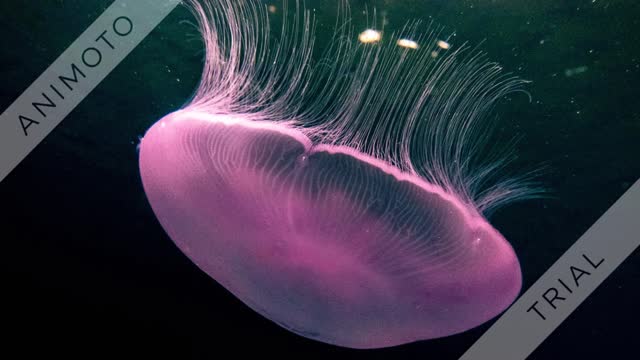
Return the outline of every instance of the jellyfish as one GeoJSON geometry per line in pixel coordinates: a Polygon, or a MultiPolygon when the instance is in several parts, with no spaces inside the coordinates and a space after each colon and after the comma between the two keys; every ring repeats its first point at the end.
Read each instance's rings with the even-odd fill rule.
{"type": "Polygon", "coordinates": [[[397,34],[422,46],[398,47],[395,41],[360,43],[350,20],[348,3],[341,1],[332,40],[319,57],[314,54],[316,23],[311,12],[297,4],[286,12],[278,31],[272,30],[267,7],[256,0],[188,0],[205,47],[204,67],[199,85],[188,104],[155,122],[140,141],[139,164],[144,191],[156,217],[172,241],[198,267],[254,311],[296,334],[329,344],[352,348],[382,348],[461,333],[494,318],[512,303],[521,289],[521,267],[512,246],[486,219],[496,208],[533,195],[527,175],[502,176],[512,150],[504,144],[491,144],[488,137],[494,124],[493,107],[498,100],[522,89],[523,80],[503,72],[500,66],[469,46],[443,49],[439,28],[420,33],[421,23],[409,23],[397,34]]]}

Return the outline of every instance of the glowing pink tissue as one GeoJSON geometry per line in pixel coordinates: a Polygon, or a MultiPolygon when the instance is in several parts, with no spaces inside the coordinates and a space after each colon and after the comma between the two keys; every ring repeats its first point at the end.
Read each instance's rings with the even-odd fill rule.
{"type": "Polygon", "coordinates": [[[522,178],[499,177],[506,153],[485,151],[495,103],[517,90],[524,81],[502,72],[501,67],[462,47],[434,48],[440,38],[436,31],[411,38],[424,46],[415,49],[401,48],[385,37],[375,44],[360,44],[350,24],[348,9],[342,0],[334,38],[324,57],[314,62],[312,12],[296,9],[292,20],[284,13],[280,39],[272,42],[266,5],[256,0],[186,0],[198,23],[206,52],[201,82],[189,104],[157,121],[146,133],[140,144],[140,170],[146,195],[155,214],[172,240],[196,265],[255,311],[297,334],[331,344],[355,348],[379,348],[455,334],[484,323],[509,307],[521,288],[520,264],[511,246],[485,218],[495,208],[531,194],[522,178]]]}
{"type": "Polygon", "coordinates": [[[252,123],[233,116],[209,116],[203,113],[177,112],[162,119],[147,132],[140,149],[140,167],[146,193],[156,215],[171,238],[196,264],[254,310],[296,333],[330,343],[357,348],[382,347],[457,333],[481,324],[503,310],[516,297],[521,285],[519,263],[511,247],[482,217],[474,217],[453,197],[417,178],[405,175],[367,156],[345,148],[326,146],[311,146],[309,140],[300,133],[268,123],[252,123]]]}

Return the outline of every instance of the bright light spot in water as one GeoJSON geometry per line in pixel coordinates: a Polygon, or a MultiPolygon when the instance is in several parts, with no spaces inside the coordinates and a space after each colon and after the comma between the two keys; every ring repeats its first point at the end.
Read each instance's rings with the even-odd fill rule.
{"type": "Polygon", "coordinates": [[[419,45],[414,41],[406,39],[400,39],[397,41],[397,45],[401,47],[413,49],[418,49],[419,47],[419,45]]]}
{"type": "Polygon", "coordinates": [[[360,42],[365,43],[374,43],[380,41],[382,36],[380,32],[372,29],[368,29],[361,33],[360,33],[358,38],[360,42]]]}
{"type": "Polygon", "coordinates": [[[451,45],[447,42],[442,40],[440,40],[437,42],[437,46],[442,49],[446,50],[450,49],[451,45]]]}

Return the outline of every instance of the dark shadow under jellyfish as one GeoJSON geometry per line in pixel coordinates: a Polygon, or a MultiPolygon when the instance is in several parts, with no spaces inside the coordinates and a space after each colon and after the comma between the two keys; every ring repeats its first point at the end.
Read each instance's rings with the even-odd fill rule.
{"type": "MultiPolygon", "coordinates": [[[[268,8],[254,0],[185,1],[196,16],[207,53],[201,81],[190,103],[160,120],[147,131],[140,145],[140,170],[146,194],[155,214],[168,235],[193,262],[252,309],[293,332],[324,342],[352,348],[379,348],[460,333],[492,319],[512,303],[521,289],[521,267],[511,246],[487,220],[486,215],[500,205],[532,195],[525,177],[499,177],[510,152],[487,154],[487,139],[495,102],[520,88],[523,81],[507,74],[483,56],[463,47],[449,49],[435,31],[409,40],[418,46],[399,47],[400,41],[360,42],[349,24],[347,4],[341,2],[335,35],[322,60],[313,61],[314,21],[308,11],[298,8],[283,21],[279,40],[270,39],[268,8]]],[[[415,28],[410,23],[403,31],[410,34],[415,28]]]]}

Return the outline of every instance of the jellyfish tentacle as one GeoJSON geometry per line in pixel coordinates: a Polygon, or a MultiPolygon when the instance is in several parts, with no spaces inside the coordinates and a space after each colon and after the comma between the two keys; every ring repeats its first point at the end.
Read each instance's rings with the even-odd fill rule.
{"type": "Polygon", "coordinates": [[[348,2],[341,0],[332,43],[318,62],[313,61],[315,22],[313,15],[296,1],[292,13],[287,12],[289,1],[284,1],[284,13],[278,41],[269,37],[271,26],[266,6],[255,1],[218,0],[214,1],[186,0],[200,26],[207,54],[201,82],[187,109],[204,109],[222,114],[242,114],[257,121],[275,121],[300,130],[315,144],[346,146],[387,162],[403,171],[419,176],[455,195],[480,213],[489,214],[507,203],[539,196],[543,191],[535,182],[536,169],[517,176],[497,176],[512,160],[513,142],[489,149],[489,136],[496,122],[492,112],[496,104],[507,95],[520,91],[526,81],[503,71],[499,64],[487,61],[485,54],[464,44],[450,50],[442,50],[435,55],[430,50],[442,36],[442,29],[430,23],[422,35],[417,35],[420,23],[412,21],[390,39],[406,33],[424,46],[420,50],[400,49],[390,40],[374,45],[356,43],[348,2]]]}

